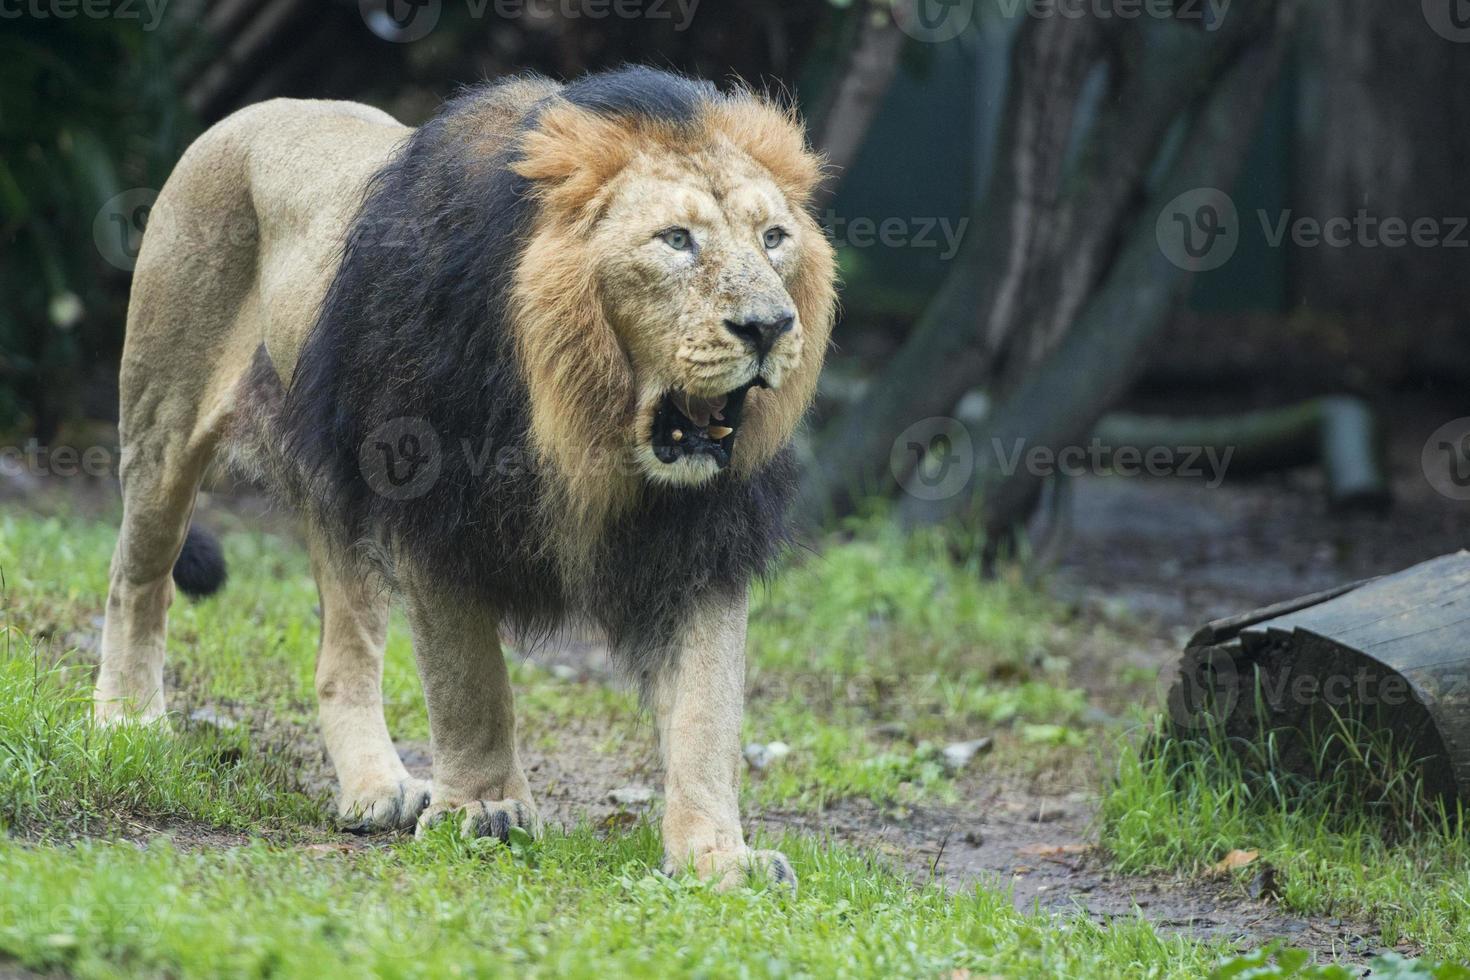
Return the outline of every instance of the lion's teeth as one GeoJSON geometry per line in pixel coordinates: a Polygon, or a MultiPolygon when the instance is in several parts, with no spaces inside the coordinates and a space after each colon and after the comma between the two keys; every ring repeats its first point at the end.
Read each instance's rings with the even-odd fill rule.
{"type": "Polygon", "coordinates": [[[675,442],[679,442],[683,440],[684,434],[681,429],[674,429],[671,433],[671,439],[675,442]]]}
{"type": "Polygon", "coordinates": [[[725,438],[733,432],[733,428],[722,426],[711,426],[708,430],[708,434],[712,439],[719,440],[725,438]]]}

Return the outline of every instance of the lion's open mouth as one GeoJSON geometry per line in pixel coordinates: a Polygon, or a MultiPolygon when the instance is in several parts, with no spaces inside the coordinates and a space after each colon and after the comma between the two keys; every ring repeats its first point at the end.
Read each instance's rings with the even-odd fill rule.
{"type": "Polygon", "coordinates": [[[729,465],[737,436],[744,403],[751,388],[768,386],[763,378],[758,377],[723,396],[712,398],[693,396],[678,390],[666,393],[660,401],[653,420],[651,444],[655,456],[662,463],[671,464],[683,459],[706,455],[713,459],[721,470],[729,465]]]}

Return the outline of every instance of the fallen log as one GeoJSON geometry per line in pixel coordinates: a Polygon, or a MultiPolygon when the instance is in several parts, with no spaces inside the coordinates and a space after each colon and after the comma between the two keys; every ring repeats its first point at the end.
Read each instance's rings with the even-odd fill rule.
{"type": "Polygon", "coordinates": [[[1388,781],[1411,767],[1427,798],[1470,804],[1470,552],[1461,551],[1382,577],[1300,598],[1205,625],[1188,643],[1168,699],[1168,734],[1180,738],[1216,734],[1235,750],[1265,760],[1279,773],[1321,779],[1349,764],[1388,781]],[[1259,750],[1269,739],[1273,744],[1269,754],[1259,750]]]}
{"type": "Polygon", "coordinates": [[[1391,504],[1391,490],[1383,455],[1382,439],[1371,407],[1363,399],[1344,395],[1318,398],[1286,406],[1225,416],[1203,417],[1150,416],[1116,412],[1104,417],[1093,434],[1105,446],[1147,452],[1158,448],[1211,448],[1228,461],[1229,472],[1236,474],[1261,473],[1314,463],[1321,464],[1327,496],[1334,510],[1384,512],[1391,504]]]}

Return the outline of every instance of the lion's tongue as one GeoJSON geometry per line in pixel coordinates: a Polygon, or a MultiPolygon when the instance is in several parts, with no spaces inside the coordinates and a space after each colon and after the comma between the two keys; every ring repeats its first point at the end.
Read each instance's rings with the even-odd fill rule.
{"type": "Polygon", "coordinates": [[[682,412],[697,426],[701,428],[708,427],[712,415],[716,418],[722,418],[722,412],[728,400],[724,395],[713,398],[696,397],[684,394],[678,404],[682,412]]]}

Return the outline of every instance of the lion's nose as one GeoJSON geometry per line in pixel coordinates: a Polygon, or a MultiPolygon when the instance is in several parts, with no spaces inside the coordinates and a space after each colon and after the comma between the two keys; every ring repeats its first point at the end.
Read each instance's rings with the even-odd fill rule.
{"type": "Polygon", "coordinates": [[[781,336],[791,330],[794,323],[794,314],[783,314],[773,319],[724,320],[726,327],[734,334],[753,347],[759,357],[764,358],[781,336]]]}

